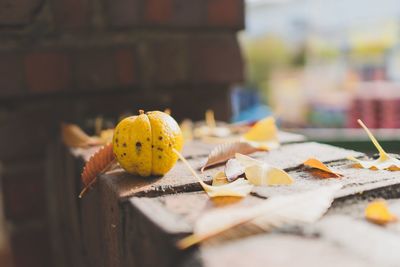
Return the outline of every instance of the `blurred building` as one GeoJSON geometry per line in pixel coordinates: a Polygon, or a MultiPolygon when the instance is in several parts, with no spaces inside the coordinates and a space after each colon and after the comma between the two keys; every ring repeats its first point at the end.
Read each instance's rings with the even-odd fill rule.
{"type": "MultiPolygon", "coordinates": [[[[356,94],[362,94],[363,82],[383,80],[398,83],[400,76],[399,52],[400,10],[397,1],[391,0],[376,1],[346,0],[335,1],[313,0],[249,0],[246,15],[247,28],[241,37],[244,46],[253,51],[257,49],[257,58],[265,57],[264,63],[254,61],[251,51],[247,53],[250,69],[249,76],[265,94],[274,111],[287,125],[302,126],[333,127],[356,126],[355,121],[347,122],[354,119],[350,106],[356,94]],[[264,53],[260,52],[254,43],[264,43],[264,53]],[[270,46],[271,40],[281,45],[270,46]],[[293,108],[287,109],[287,102],[293,108]],[[276,55],[281,55],[278,59],[276,55]]],[[[381,86],[377,85],[375,90],[380,90],[381,86]]]]}

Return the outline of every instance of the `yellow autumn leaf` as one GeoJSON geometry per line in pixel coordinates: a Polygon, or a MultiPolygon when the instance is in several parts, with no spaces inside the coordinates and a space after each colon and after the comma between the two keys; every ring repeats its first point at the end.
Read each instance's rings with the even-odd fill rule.
{"type": "Polygon", "coordinates": [[[363,168],[371,169],[386,170],[396,171],[400,170],[400,160],[397,159],[392,157],[387,154],[373,135],[363,122],[359,119],[358,122],[363,128],[367,133],[372,142],[378,151],[379,153],[379,157],[377,160],[367,161],[357,159],[353,157],[348,157],[348,159],[354,161],[363,168]]]}
{"type": "Polygon", "coordinates": [[[248,142],[254,146],[266,149],[273,149],[279,147],[278,131],[275,123],[275,119],[271,116],[257,122],[249,131],[242,136],[242,140],[248,142]]]}
{"type": "Polygon", "coordinates": [[[73,148],[88,148],[86,147],[101,145],[102,141],[96,136],[90,136],[85,133],[78,125],[74,124],[61,123],[61,131],[62,139],[65,145],[66,145],[73,148]]]}
{"type": "Polygon", "coordinates": [[[201,138],[206,140],[209,139],[213,140],[215,138],[217,142],[218,143],[222,143],[220,142],[225,140],[221,139],[222,138],[226,138],[232,134],[231,129],[225,126],[217,126],[213,110],[207,110],[205,114],[205,120],[206,124],[202,126],[198,127],[194,129],[194,136],[197,138],[201,138]]]}
{"type": "Polygon", "coordinates": [[[187,161],[177,150],[173,149],[174,153],[178,155],[179,159],[183,162],[200,184],[209,197],[213,198],[216,197],[244,197],[248,195],[251,191],[253,187],[248,181],[242,178],[235,180],[234,182],[216,186],[206,184],[203,181],[194,170],[187,161]]]}
{"type": "MultiPolygon", "coordinates": [[[[315,168],[331,174],[332,174],[337,177],[341,177],[342,175],[338,173],[335,172],[328,167],[323,163],[317,159],[315,158],[310,158],[304,162],[303,165],[313,168],[315,168]]],[[[324,178],[323,176],[322,178],[324,178]]]]}
{"type": "Polygon", "coordinates": [[[390,211],[387,206],[387,204],[385,200],[376,200],[370,203],[369,203],[365,210],[365,216],[367,220],[376,224],[383,225],[392,222],[397,221],[397,217],[393,214],[390,211]]]}
{"type": "Polygon", "coordinates": [[[187,119],[186,119],[182,121],[180,125],[181,131],[185,142],[191,141],[193,138],[193,122],[191,120],[187,119]]]}
{"type": "Polygon", "coordinates": [[[221,171],[217,172],[213,177],[212,184],[212,186],[218,186],[223,185],[229,183],[229,182],[223,171],[221,171]]]}
{"type": "Polygon", "coordinates": [[[233,182],[222,185],[216,186],[211,186],[206,184],[202,184],[203,189],[205,190],[209,197],[213,198],[216,197],[244,197],[248,195],[251,191],[253,187],[248,181],[242,178],[239,178],[233,182]]]}
{"type": "Polygon", "coordinates": [[[237,153],[235,156],[238,161],[244,166],[245,170],[245,176],[250,182],[255,185],[268,185],[272,186],[277,185],[289,185],[294,182],[293,178],[287,173],[283,170],[269,165],[269,164],[256,160],[248,156],[237,153]]]}
{"type": "Polygon", "coordinates": [[[107,144],[112,143],[113,136],[114,132],[114,129],[105,129],[100,131],[99,139],[100,139],[102,144],[106,145],[107,144]]]}
{"type": "Polygon", "coordinates": [[[216,123],[215,119],[214,112],[213,110],[207,110],[205,114],[205,118],[206,124],[208,127],[212,128],[216,127],[216,123]]]}

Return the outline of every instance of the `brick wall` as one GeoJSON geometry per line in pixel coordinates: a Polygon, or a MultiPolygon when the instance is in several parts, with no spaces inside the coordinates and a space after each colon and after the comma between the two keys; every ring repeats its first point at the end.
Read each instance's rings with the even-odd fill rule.
{"type": "Polygon", "coordinates": [[[53,200],[47,189],[47,181],[58,178],[48,176],[47,146],[58,137],[59,121],[72,121],[85,126],[93,116],[102,115],[115,120],[120,113],[140,109],[162,109],[169,106],[177,119],[188,117],[195,119],[203,118],[205,108],[213,108],[219,118],[228,118],[230,114],[229,90],[230,86],[243,80],[243,64],[235,33],[244,27],[244,0],[31,0],[5,0],[0,2],[0,134],[1,186],[5,213],[16,267],[29,266],[61,266],[52,252],[59,250],[52,240],[49,203],[53,200]]]}

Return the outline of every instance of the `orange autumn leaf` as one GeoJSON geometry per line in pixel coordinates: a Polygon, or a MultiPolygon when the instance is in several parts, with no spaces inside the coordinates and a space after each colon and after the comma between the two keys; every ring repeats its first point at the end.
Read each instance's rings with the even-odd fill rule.
{"type": "Polygon", "coordinates": [[[338,173],[335,172],[328,167],[323,163],[317,159],[315,158],[310,158],[304,162],[303,165],[305,165],[305,166],[318,169],[328,173],[332,174],[337,177],[341,177],[342,175],[338,173]]]}
{"type": "Polygon", "coordinates": [[[385,200],[381,199],[382,200],[376,200],[368,204],[368,205],[365,210],[365,216],[367,220],[373,223],[381,225],[384,225],[391,222],[397,221],[397,217],[393,214],[390,211],[385,200]]]}
{"type": "Polygon", "coordinates": [[[79,196],[81,198],[91,185],[92,186],[96,181],[98,175],[105,172],[110,169],[113,164],[115,160],[115,157],[113,152],[113,148],[112,143],[101,148],[93,155],[85,165],[83,171],[81,175],[82,183],[85,185],[79,196]]]}

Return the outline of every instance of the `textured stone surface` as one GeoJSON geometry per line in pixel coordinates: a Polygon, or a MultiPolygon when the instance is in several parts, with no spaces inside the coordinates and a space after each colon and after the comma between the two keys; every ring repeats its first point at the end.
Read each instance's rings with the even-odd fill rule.
{"type": "Polygon", "coordinates": [[[364,155],[362,153],[328,145],[312,142],[307,143],[289,144],[272,151],[269,153],[259,152],[252,154],[252,158],[253,157],[274,166],[285,169],[298,167],[305,161],[311,157],[315,157],[322,162],[327,162],[339,160],[343,159],[349,156],[353,156],[355,157],[364,155]]]}
{"type": "Polygon", "coordinates": [[[342,161],[327,163],[326,165],[333,170],[343,175],[343,177],[337,178],[317,170],[313,170],[306,167],[302,167],[298,169],[288,172],[295,180],[294,184],[289,186],[267,187],[268,186],[254,188],[254,192],[263,197],[267,197],[275,195],[288,194],[315,189],[321,186],[337,184],[341,184],[343,187],[338,193],[336,197],[344,197],[370,191],[374,191],[375,189],[386,188],[377,193],[383,197],[393,197],[400,196],[400,193],[396,193],[396,185],[400,183],[400,178],[398,173],[384,170],[375,171],[367,169],[354,168],[352,162],[348,160],[340,160],[342,161]]]}
{"type": "Polygon", "coordinates": [[[223,245],[201,248],[200,252],[200,256],[203,260],[202,266],[212,267],[213,266],[230,266],[234,267],[245,266],[279,266],[283,267],[300,266],[314,267],[325,266],[333,267],[338,266],[354,267],[373,266],[366,260],[359,259],[350,252],[343,249],[330,242],[320,240],[313,238],[304,238],[296,236],[280,235],[269,235],[267,234],[235,241],[223,245]]]}
{"type": "MultiPolygon", "coordinates": [[[[210,200],[183,164],[179,161],[172,170],[162,178],[141,178],[130,175],[121,170],[116,170],[101,176],[94,190],[88,193],[88,198],[82,200],[84,209],[97,209],[82,217],[92,226],[85,238],[88,246],[92,248],[91,257],[101,257],[105,266],[293,266],[396,266],[399,261],[396,251],[400,248],[400,228],[397,224],[381,227],[371,224],[364,219],[363,212],[369,200],[377,197],[394,198],[400,197],[400,180],[396,172],[367,170],[354,168],[351,162],[344,158],[351,156],[362,157],[362,153],[321,144],[306,142],[305,143],[285,144],[279,149],[267,152],[258,152],[252,155],[256,158],[285,169],[294,177],[295,183],[289,186],[256,186],[252,195],[240,200],[224,199],[210,200]],[[176,241],[191,233],[198,218],[206,212],[224,207],[234,208],[252,206],[271,196],[297,193],[336,183],[342,184],[343,188],[337,193],[335,202],[327,214],[320,221],[309,225],[287,226],[275,230],[268,234],[260,234],[222,242],[205,243],[194,249],[180,250],[176,247],[176,241]],[[315,157],[323,161],[334,170],[344,175],[340,178],[331,178],[325,173],[301,165],[308,157],[315,157]],[[94,240],[107,240],[100,248],[94,240]]],[[[197,141],[188,144],[184,151],[194,169],[200,168],[206,159],[205,153],[212,148],[197,141]]],[[[400,203],[397,199],[389,200],[389,206],[395,214],[400,215],[400,203]]],[[[200,176],[206,181],[210,181],[211,175],[224,167],[220,166],[208,170],[200,176]]]]}

